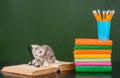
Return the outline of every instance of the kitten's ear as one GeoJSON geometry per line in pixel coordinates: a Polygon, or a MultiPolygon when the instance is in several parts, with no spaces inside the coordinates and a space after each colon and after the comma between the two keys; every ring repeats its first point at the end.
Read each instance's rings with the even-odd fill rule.
{"type": "Polygon", "coordinates": [[[34,48],[38,47],[38,45],[31,45],[32,48],[34,48]]]}

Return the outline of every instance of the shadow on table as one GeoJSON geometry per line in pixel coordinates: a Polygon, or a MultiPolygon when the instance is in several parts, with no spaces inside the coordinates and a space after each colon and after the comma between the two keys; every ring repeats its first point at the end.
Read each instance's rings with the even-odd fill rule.
{"type": "Polygon", "coordinates": [[[112,74],[110,73],[76,73],[75,76],[75,78],[112,78],[112,74]]]}

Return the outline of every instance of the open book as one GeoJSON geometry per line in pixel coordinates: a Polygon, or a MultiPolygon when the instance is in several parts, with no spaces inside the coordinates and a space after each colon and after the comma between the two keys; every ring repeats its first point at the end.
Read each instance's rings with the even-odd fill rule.
{"type": "Polygon", "coordinates": [[[25,75],[16,74],[12,73],[2,72],[2,78],[68,78],[66,77],[70,78],[68,77],[72,78],[76,77],[75,76],[74,70],[71,70],[67,71],[63,71],[59,73],[54,73],[44,74],[40,75],[42,74],[33,76],[25,75]]]}
{"type": "Polygon", "coordinates": [[[69,70],[73,70],[74,68],[74,63],[72,62],[62,62],[62,61],[59,63],[49,63],[49,66],[42,66],[38,68],[39,67],[35,67],[27,64],[15,65],[11,66],[7,66],[3,67],[3,70],[2,68],[1,72],[5,72],[18,74],[27,75],[33,76],[38,75],[51,73],[59,71],[69,70]]]}

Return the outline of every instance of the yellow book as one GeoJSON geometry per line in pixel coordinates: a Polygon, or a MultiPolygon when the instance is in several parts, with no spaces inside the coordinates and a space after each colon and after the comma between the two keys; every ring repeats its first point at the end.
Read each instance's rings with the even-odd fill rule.
{"type": "Polygon", "coordinates": [[[74,58],[111,58],[111,54],[76,54],[75,53],[74,58]]]}

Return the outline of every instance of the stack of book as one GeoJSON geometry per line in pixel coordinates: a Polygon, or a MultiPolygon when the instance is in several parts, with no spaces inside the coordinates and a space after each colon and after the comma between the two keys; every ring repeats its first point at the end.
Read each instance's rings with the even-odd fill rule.
{"type": "Polygon", "coordinates": [[[76,38],[75,40],[74,55],[75,71],[78,72],[111,72],[112,70],[111,56],[112,52],[112,40],[106,40],[90,39],[86,39],[76,38]]]}

